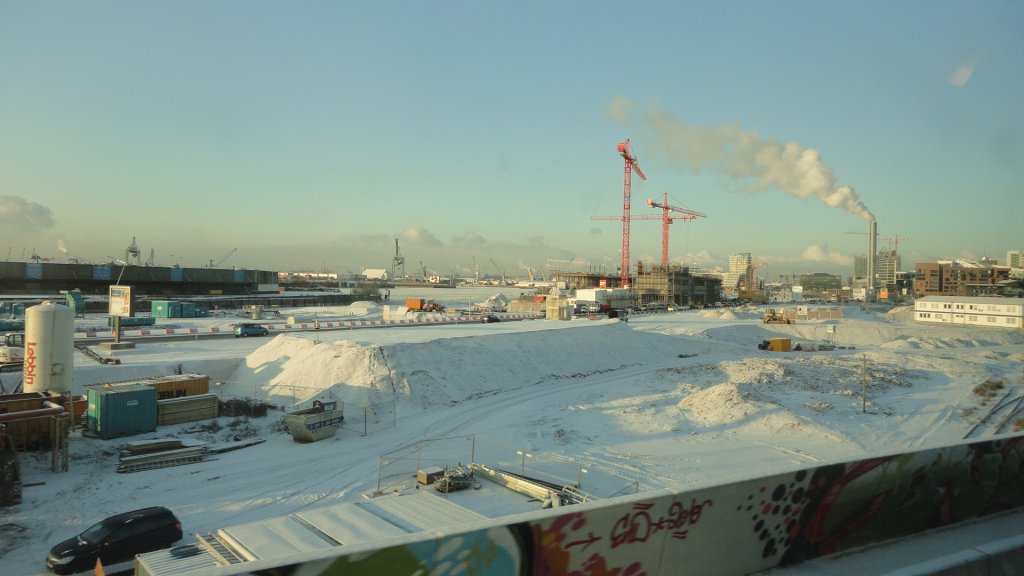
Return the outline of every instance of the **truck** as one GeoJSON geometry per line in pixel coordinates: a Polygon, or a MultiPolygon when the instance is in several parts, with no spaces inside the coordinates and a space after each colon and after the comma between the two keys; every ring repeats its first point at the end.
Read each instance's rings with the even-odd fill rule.
{"type": "Polygon", "coordinates": [[[416,298],[409,298],[406,302],[407,312],[444,312],[444,307],[435,301],[416,298]]]}
{"type": "Polygon", "coordinates": [[[0,346],[0,365],[15,364],[20,364],[24,361],[25,333],[9,333],[4,335],[3,343],[0,346]]]}

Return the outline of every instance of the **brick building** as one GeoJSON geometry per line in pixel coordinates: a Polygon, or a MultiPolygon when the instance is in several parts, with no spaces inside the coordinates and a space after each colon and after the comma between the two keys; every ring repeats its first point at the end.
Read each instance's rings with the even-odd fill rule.
{"type": "Polygon", "coordinates": [[[928,296],[982,296],[1000,293],[1009,279],[1010,267],[994,265],[988,262],[982,263],[962,260],[915,263],[914,293],[917,298],[928,296]]]}

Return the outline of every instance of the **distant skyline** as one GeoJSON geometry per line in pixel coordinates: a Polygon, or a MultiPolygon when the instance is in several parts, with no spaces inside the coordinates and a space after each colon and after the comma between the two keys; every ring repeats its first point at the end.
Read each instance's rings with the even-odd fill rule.
{"type": "MultiPolygon", "coordinates": [[[[409,271],[522,275],[572,261],[614,274],[620,259],[621,221],[592,219],[622,215],[624,165],[615,145],[629,137],[648,180],[633,177],[632,215],[658,216],[648,197],[708,215],[670,225],[670,261],[726,270],[729,253],[750,252],[766,277],[812,272],[852,275],[855,257],[866,254],[867,219],[877,218],[881,250],[898,237],[903,270],[922,260],[990,257],[1002,262],[1009,250],[1024,250],[1024,44],[1022,3],[930,1],[841,3],[777,2],[514,3],[509,5],[455,1],[427,3],[205,2],[0,2],[0,260],[26,260],[29,256],[100,263],[122,258],[132,239],[155,265],[344,272],[390,267],[397,237],[409,271]]],[[[631,223],[631,261],[661,262],[661,222],[637,219],[631,223]]]]}

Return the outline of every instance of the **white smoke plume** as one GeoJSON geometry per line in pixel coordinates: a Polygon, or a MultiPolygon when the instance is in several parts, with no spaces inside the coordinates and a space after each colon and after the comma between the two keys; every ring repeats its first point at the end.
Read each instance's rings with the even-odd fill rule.
{"type": "Polygon", "coordinates": [[[795,143],[786,143],[762,138],[754,132],[744,132],[738,124],[715,127],[694,126],[655,109],[649,109],[645,117],[656,137],[654,152],[664,157],[671,166],[695,173],[712,168],[728,178],[740,189],[753,194],[773,187],[800,198],[816,197],[829,206],[840,208],[870,222],[875,218],[850,186],[836,186],[836,179],[832,169],[822,160],[818,151],[795,143]]]}

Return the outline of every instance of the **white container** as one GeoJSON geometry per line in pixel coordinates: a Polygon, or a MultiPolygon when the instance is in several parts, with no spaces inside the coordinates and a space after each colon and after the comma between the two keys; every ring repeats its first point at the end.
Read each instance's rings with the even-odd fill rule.
{"type": "Polygon", "coordinates": [[[26,321],[24,370],[24,392],[43,392],[50,391],[60,393],[70,392],[72,388],[74,343],[74,313],[67,306],[50,301],[46,301],[38,305],[28,308],[25,315],[26,321]]]}
{"type": "Polygon", "coordinates": [[[343,423],[343,408],[339,407],[337,401],[324,402],[316,401],[313,408],[290,413],[284,415],[284,424],[297,442],[313,442],[334,436],[343,423]]]}

